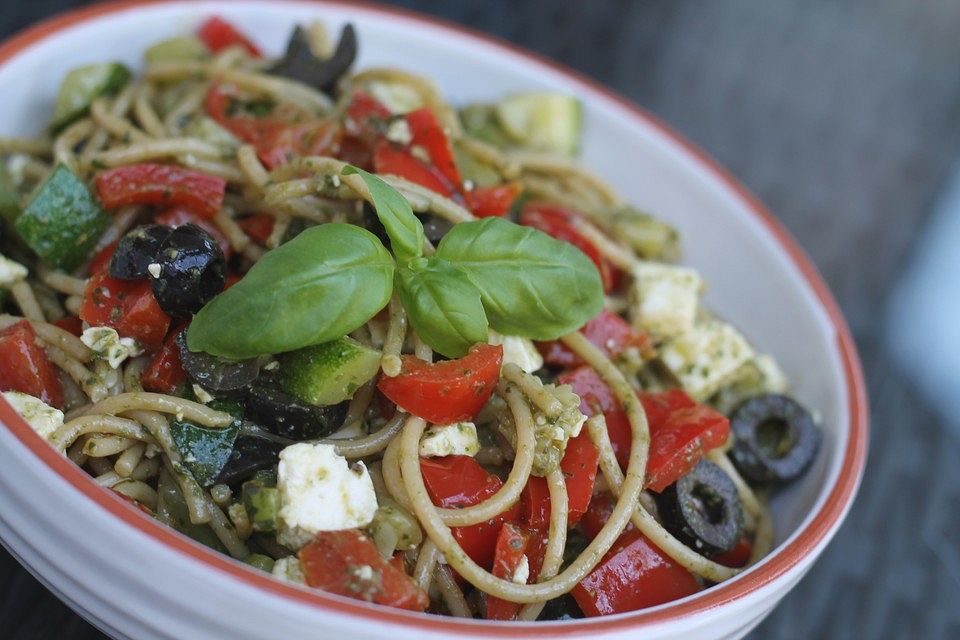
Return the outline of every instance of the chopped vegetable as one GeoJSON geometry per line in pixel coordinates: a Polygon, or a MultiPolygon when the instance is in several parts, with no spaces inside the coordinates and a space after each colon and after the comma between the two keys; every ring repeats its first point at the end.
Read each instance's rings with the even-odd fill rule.
{"type": "Polygon", "coordinates": [[[176,344],[179,351],[179,360],[184,371],[191,380],[205,389],[216,392],[229,392],[241,390],[257,379],[260,371],[259,363],[255,359],[239,360],[227,360],[202,352],[191,352],[186,345],[186,332],[180,332],[176,339],[176,344]]]}
{"type": "Polygon", "coordinates": [[[632,248],[640,258],[662,262],[669,262],[679,258],[679,233],[670,225],[632,207],[621,207],[610,214],[610,230],[612,235],[632,248]]]}
{"type": "Polygon", "coordinates": [[[169,394],[174,392],[178,386],[186,379],[186,374],[182,367],[180,359],[180,350],[176,340],[180,332],[174,330],[165,340],[161,348],[156,352],[148,365],[141,374],[141,384],[145,390],[169,394]]]}
{"type": "MultiPolygon", "coordinates": [[[[242,432],[236,439],[228,459],[215,479],[215,484],[234,484],[249,477],[256,471],[274,466],[277,462],[280,453],[285,445],[269,438],[258,435],[246,435],[242,432]]],[[[225,407],[215,407],[223,411],[225,407]]],[[[210,408],[215,408],[213,401],[210,408]]]]}
{"type": "Polygon", "coordinates": [[[187,317],[197,312],[223,290],[226,278],[225,258],[215,239],[202,228],[188,223],[172,230],[161,243],[148,270],[149,281],[156,300],[166,313],[174,317],[187,317]]]}
{"type": "Polygon", "coordinates": [[[246,398],[246,411],[252,419],[256,420],[269,431],[277,435],[297,441],[325,437],[339,430],[345,419],[349,402],[343,402],[335,405],[323,406],[302,403],[293,397],[269,386],[257,383],[251,387],[246,398]]]}
{"type": "MultiPolygon", "coordinates": [[[[563,474],[568,495],[568,526],[574,526],[586,512],[591,501],[599,460],[599,453],[586,432],[569,439],[560,467],[563,474]]],[[[544,530],[548,529],[551,510],[551,503],[546,478],[530,476],[521,498],[523,521],[528,527],[544,530]]]]}
{"type": "Polygon", "coordinates": [[[500,185],[486,186],[478,186],[464,193],[465,202],[468,209],[477,217],[502,217],[508,215],[521,193],[522,185],[516,181],[500,185]]]}
{"type": "Polygon", "coordinates": [[[536,150],[572,155],[576,153],[578,148],[582,121],[582,108],[580,102],[573,97],[550,93],[523,93],[505,98],[495,105],[495,113],[503,130],[515,145],[536,150]]]}
{"type": "Polygon", "coordinates": [[[150,273],[151,265],[158,263],[158,252],[173,230],[170,226],[153,224],[139,226],[126,234],[118,243],[109,262],[109,273],[112,278],[123,280],[137,280],[147,278],[150,273]]]}
{"type": "Polygon", "coordinates": [[[735,437],[731,458],[740,471],[751,481],[761,483],[781,483],[790,481],[802,475],[814,460],[822,438],[821,433],[809,411],[790,397],[778,394],[765,394],[746,401],[735,410],[731,417],[731,424],[735,437]]]}
{"type": "Polygon", "coordinates": [[[225,259],[229,260],[232,254],[232,247],[223,232],[208,220],[185,207],[179,206],[165,211],[157,215],[153,220],[158,224],[170,226],[175,228],[187,224],[193,224],[201,228],[214,238],[224,255],[225,259]]]}
{"type": "Polygon", "coordinates": [[[348,337],[344,337],[336,340],[308,347],[281,355],[278,376],[280,388],[302,402],[315,405],[334,405],[352,397],[357,389],[375,376],[379,370],[381,353],[348,337]]]}
{"type": "Polygon", "coordinates": [[[226,554],[227,550],[208,524],[193,524],[190,520],[186,503],[180,488],[174,478],[164,469],[160,473],[157,489],[158,499],[157,503],[156,516],[159,521],[186,535],[200,543],[217,551],[226,554]]]}
{"type": "Polygon", "coordinates": [[[92,102],[100,96],[113,94],[129,81],[131,73],[127,66],[114,62],[87,65],[71,70],[62,81],[56,100],[51,126],[53,132],[57,133],[86,114],[92,102]]]}
{"type": "Polygon", "coordinates": [[[170,430],[174,443],[181,454],[185,465],[190,471],[192,476],[203,486],[210,486],[214,484],[229,459],[239,432],[239,427],[237,423],[225,428],[205,428],[189,422],[177,420],[170,420],[170,430]]]}
{"type": "Polygon", "coordinates": [[[274,486],[267,486],[262,481],[255,478],[242,484],[242,500],[250,521],[253,531],[260,532],[272,532],[276,530],[280,505],[279,490],[274,486]]]}
{"type": "MultiPolygon", "coordinates": [[[[636,348],[640,355],[649,355],[654,348],[649,335],[632,327],[618,315],[608,310],[603,310],[600,314],[586,323],[579,331],[593,344],[609,357],[615,360],[627,349],[636,348]]],[[[569,368],[581,366],[585,363],[560,341],[547,341],[536,344],[548,364],[569,368]]]]}
{"type": "MultiPolygon", "coordinates": [[[[540,537],[540,532],[526,530],[508,522],[501,527],[497,540],[491,573],[496,577],[522,584],[535,580],[530,567],[531,561],[527,551],[538,545],[537,541],[540,537]]],[[[492,596],[487,596],[485,618],[491,620],[514,620],[523,605],[492,596]]]]}
{"type": "Polygon", "coordinates": [[[109,223],[109,219],[99,207],[84,184],[64,164],[59,164],[36,192],[14,224],[15,229],[27,245],[48,265],[56,269],[72,270],[88,258],[101,235],[109,223]]]}
{"type": "Polygon", "coordinates": [[[254,57],[261,57],[261,51],[250,39],[239,30],[228,22],[218,16],[213,16],[200,25],[197,31],[197,36],[210,51],[216,53],[230,46],[240,46],[249,54],[254,57]]]}
{"type": "Polygon", "coordinates": [[[26,320],[22,320],[0,331],[0,391],[17,391],[38,398],[45,403],[54,407],[62,408],[64,400],[62,388],[55,368],[40,345],[32,325],[26,320]]]}
{"type": "Polygon", "coordinates": [[[165,314],[158,304],[146,281],[123,281],[112,278],[106,273],[101,271],[92,275],[88,280],[78,317],[91,326],[106,326],[115,328],[121,336],[132,338],[148,351],[156,350],[162,345],[172,319],[165,314]]]}
{"type": "Polygon", "coordinates": [[[161,41],[151,46],[144,51],[144,58],[148,64],[201,60],[209,57],[210,51],[200,39],[194,36],[178,36],[161,41]]]}
{"type": "Polygon", "coordinates": [[[118,167],[100,173],[96,179],[97,194],[103,206],[109,209],[135,204],[145,204],[167,206],[184,206],[204,218],[212,218],[220,211],[224,198],[226,183],[224,179],[175,166],[146,163],[118,167]]]}
{"type": "Polygon", "coordinates": [[[331,57],[324,59],[317,56],[311,48],[307,32],[300,26],[296,27],[290,37],[285,54],[271,69],[272,73],[294,79],[316,88],[330,95],[334,95],[337,83],[349,70],[357,55],[357,40],[354,28],[349,22],[342,28],[338,43],[331,57]]]}
{"type": "Polygon", "coordinates": [[[5,163],[0,162],[0,220],[9,225],[13,225],[22,210],[22,203],[5,163]]]}

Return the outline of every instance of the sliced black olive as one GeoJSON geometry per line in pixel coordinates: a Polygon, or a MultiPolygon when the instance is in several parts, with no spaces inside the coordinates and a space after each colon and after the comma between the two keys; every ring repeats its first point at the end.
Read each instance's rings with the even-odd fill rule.
{"type": "Polygon", "coordinates": [[[245,388],[259,376],[259,362],[255,359],[236,361],[231,361],[203,352],[194,352],[189,350],[186,343],[186,330],[177,335],[176,341],[179,351],[182,368],[191,381],[210,391],[217,392],[234,392],[245,388]]]}
{"type": "Polygon", "coordinates": [[[577,604],[575,599],[568,593],[547,601],[537,620],[542,621],[556,621],[561,620],[582,619],[584,615],[577,604]]]}
{"type": "Polygon", "coordinates": [[[809,411],[790,397],[778,394],[764,394],[744,401],[731,413],[731,426],[735,439],[730,455],[732,460],[742,474],[749,480],[756,483],[784,483],[799,477],[810,465],[815,457],[821,441],[821,433],[809,411]]]}
{"type": "Polygon", "coordinates": [[[149,272],[149,264],[155,263],[155,259],[162,245],[173,230],[170,226],[151,224],[140,226],[127,233],[119,242],[109,264],[109,273],[111,277],[123,280],[134,280],[146,278],[149,272]]]}
{"type": "Polygon", "coordinates": [[[246,479],[256,471],[271,467],[276,464],[281,451],[285,448],[284,444],[266,438],[250,435],[239,435],[236,440],[231,453],[216,479],[215,483],[232,484],[246,479]]]}
{"type": "Polygon", "coordinates": [[[657,507],[666,529],[683,542],[703,554],[714,555],[729,551],[739,542],[742,532],[742,506],[735,484],[718,466],[707,460],[701,460],[690,472],[656,496],[657,507]]]}
{"type": "Polygon", "coordinates": [[[324,406],[306,405],[299,402],[293,397],[274,388],[261,384],[256,384],[250,389],[245,402],[247,416],[272,433],[297,441],[324,437],[338,430],[345,420],[349,402],[345,401],[335,405],[324,406]]]}
{"type": "Polygon", "coordinates": [[[349,69],[356,57],[358,48],[356,33],[352,25],[348,24],[342,29],[337,47],[330,58],[322,59],[314,55],[307,33],[301,26],[297,26],[291,35],[285,54],[271,69],[272,73],[294,79],[314,87],[330,95],[334,94],[338,81],[349,69]]]}
{"type": "Polygon", "coordinates": [[[223,253],[216,241],[204,230],[195,224],[186,224],[173,229],[161,245],[155,257],[160,267],[159,272],[150,272],[151,289],[161,308],[169,315],[176,317],[185,317],[197,312],[208,302],[223,290],[225,282],[225,261],[223,253]]]}
{"type": "Polygon", "coordinates": [[[418,216],[422,222],[425,236],[432,243],[437,245],[440,241],[453,226],[453,223],[443,218],[430,214],[423,214],[418,216]]]}

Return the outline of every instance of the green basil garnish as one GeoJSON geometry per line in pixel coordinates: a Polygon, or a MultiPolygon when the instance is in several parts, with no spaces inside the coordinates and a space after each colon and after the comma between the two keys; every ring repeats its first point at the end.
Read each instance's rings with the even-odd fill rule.
{"type": "Polygon", "coordinates": [[[518,225],[499,218],[486,218],[455,225],[438,244],[436,255],[461,268],[478,288],[491,327],[502,334],[523,336],[538,340],[552,340],[577,329],[599,313],[603,306],[603,289],[598,270],[591,260],[572,244],[557,240],[538,230],[518,225]]]}
{"type": "Polygon", "coordinates": [[[187,336],[188,347],[194,351],[203,351],[226,358],[239,359],[284,352],[342,337],[365,323],[386,305],[392,293],[394,263],[389,253],[372,233],[354,225],[331,223],[307,229],[290,241],[264,255],[239,282],[219,295],[201,309],[190,325],[187,336]]]}
{"type": "Polygon", "coordinates": [[[435,350],[447,357],[456,358],[465,355],[473,344],[488,341],[487,321],[477,288],[463,272],[446,261],[434,256],[415,260],[407,267],[399,268],[397,274],[398,296],[414,329],[435,350]]]}
{"type": "Polygon", "coordinates": [[[424,232],[422,222],[414,215],[408,202],[404,197],[380,178],[362,169],[349,165],[342,170],[344,175],[357,174],[362,178],[371,192],[377,216],[383,225],[390,240],[392,250],[398,261],[402,264],[422,255],[424,240],[424,232]]]}

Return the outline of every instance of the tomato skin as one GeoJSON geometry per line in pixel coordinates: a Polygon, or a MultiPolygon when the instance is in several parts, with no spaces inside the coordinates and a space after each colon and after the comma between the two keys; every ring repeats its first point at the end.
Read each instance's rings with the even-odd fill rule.
{"type": "Polygon", "coordinates": [[[582,217],[581,214],[554,205],[539,203],[527,203],[520,214],[520,224],[536,228],[559,240],[565,241],[577,247],[596,265],[601,276],[605,292],[610,292],[616,283],[613,267],[605,260],[597,247],[580,233],[571,221],[582,217]]]}
{"type": "Polygon", "coordinates": [[[430,159],[431,164],[442,174],[451,185],[457,187],[463,182],[456,164],[452,148],[447,136],[432,110],[425,107],[407,113],[405,117],[412,135],[411,145],[419,146],[425,149],[430,159]]]}
{"type": "Polygon", "coordinates": [[[262,57],[261,51],[250,39],[234,26],[218,16],[213,16],[201,24],[197,32],[197,36],[211,52],[216,53],[230,46],[239,45],[247,51],[252,57],[262,57]]]}
{"type": "Polygon", "coordinates": [[[435,424],[447,424],[470,419],[477,414],[489,398],[498,380],[503,354],[502,346],[497,345],[477,344],[463,358],[432,363],[427,363],[412,356],[401,356],[402,364],[401,373],[395,377],[382,376],[376,386],[390,400],[410,413],[435,424]]]}
{"type": "Polygon", "coordinates": [[[236,221],[244,232],[260,245],[264,246],[269,238],[273,231],[275,218],[267,214],[253,214],[236,221]]]}
{"type": "Polygon", "coordinates": [[[392,607],[423,612],[429,604],[427,594],[417,587],[410,577],[393,563],[382,557],[372,540],[356,529],[336,531],[325,531],[318,533],[316,541],[302,548],[298,554],[308,586],[344,596],[392,607]],[[369,566],[373,571],[372,578],[366,579],[356,573],[361,566],[369,566]]]}
{"type": "Polygon", "coordinates": [[[155,354],[148,366],[141,374],[141,383],[145,390],[163,393],[172,393],[180,383],[186,379],[186,374],[182,368],[179,347],[174,342],[181,331],[175,330],[170,332],[159,351],[155,354]]]}
{"type": "Polygon", "coordinates": [[[145,280],[133,281],[123,281],[112,278],[104,271],[100,271],[89,278],[79,312],[79,318],[91,326],[104,326],[113,327],[122,336],[135,339],[145,350],[152,351],[161,347],[172,319],[162,310],[153,295],[149,282],[145,280]]]}
{"type": "Polygon", "coordinates": [[[62,408],[64,402],[63,391],[55,368],[40,345],[34,327],[26,320],[22,320],[0,331],[0,391],[16,391],[33,396],[54,407],[62,408]]]}
{"type": "MultiPolygon", "coordinates": [[[[568,526],[574,526],[586,512],[591,501],[599,460],[599,451],[592,443],[587,432],[583,431],[576,437],[570,439],[560,465],[563,474],[568,495],[568,526]]],[[[531,476],[521,496],[523,520],[527,526],[537,529],[549,529],[551,503],[546,478],[531,476]]]]}
{"type": "Polygon", "coordinates": [[[175,227],[190,223],[197,225],[209,233],[220,247],[227,261],[232,256],[232,248],[227,238],[221,230],[210,222],[202,217],[196,214],[190,209],[186,207],[174,207],[163,212],[154,217],[154,221],[158,224],[162,224],[175,227]]]}
{"type": "Polygon", "coordinates": [[[82,322],[79,317],[73,316],[67,316],[52,323],[58,327],[78,337],[81,337],[83,331],[82,322]]]}
{"type": "MultiPolygon", "coordinates": [[[[471,456],[448,456],[443,458],[421,458],[420,467],[426,489],[434,505],[446,508],[460,508],[477,504],[489,498],[501,488],[502,482],[499,478],[483,469],[471,456]]],[[[519,504],[487,521],[468,526],[451,528],[451,532],[466,554],[480,566],[489,569],[493,563],[498,534],[504,522],[515,522],[519,513],[519,504]]]]}
{"type": "Polygon", "coordinates": [[[446,176],[437,168],[418,159],[408,151],[384,139],[376,142],[373,148],[373,164],[376,174],[389,174],[399,176],[446,197],[454,195],[455,189],[446,176]]]}
{"type": "Polygon", "coordinates": [[[180,205],[187,206],[198,215],[208,219],[214,217],[221,208],[225,193],[226,183],[224,179],[175,166],[149,163],[116,167],[100,173],[95,180],[99,200],[105,208],[110,209],[126,205],[141,204],[175,206],[180,205]]]}
{"type": "Polygon", "coordinates": [[[476,217],[501,217],[508,214],[522,191],[522,186],[518,181],[504,184],[484,187],[477,187],[464,193],[466,206],[476,217]]]}
{"type": "Polygon", "coordinates": [[[626,468],[629,458],[632,432],[628,418],[612,391],[591,366],[582,366],[558,375],[558,384],[570,384],[573,390],[581,399],[580,411],[585,415],[593,416],[598,410],[603,413],[606,422],[608,434],[617,459],[622,468],[626,468]]]}
{"type": "Polygon", "coordinates": [[[675,600],[700,591],[701,587],[689,572],[675,563],[636,529],[624,533],[596,567],[574,587],[571,593],[584,614],[589,617],[633,611],[675,600]]]}
{"type": "Polygon", "coordinates": [[[655,394],[640,394],[640,398],[647,413],[651,439],[645,486],[655,492],[661,491],[689,472],[709,450],[724,444],[729,434],[729,421],[724,415],[705,405],[698,405],[681,390],[675,389],[655,394]]]}
{"type": "MultiPolygon", "coordinates": [[[[649,335],[634,328],[616,313],[606,309],[585,324],[580,331],[592,344],[604,352],[608,357],[617,358],[628,348],[636,347],[642,355],[651,355],[653,343],[649,335]]],[[[547,363],[552,365],[571,368],[583,365],[583,361],[561,342],[557,340],[535,343],[547,363]]]]}
{"type": "MultiPolygon", "coordinates": [[[[510,580],[520,563],[523,556],[527,555],[530,572],[526,583],[536,580],[532,566],[536,561],[538,572],[543,560],[543,549],[538,539],[542,538],[541,532],[525,529],[508,522],[503,524],[497,539],[493,565],[491,572],[497,577],[510,580]],[[537,550],[541,552],[539,558],[530,558],[531,553],[535,554],[537,550]]],[[[491,620],[514,620],[523,605],[487,595],[485,618],[491,620]]]]}
{"type": "Polygon", "coordinates": [[[109,268],[109,264],[119,242],[119,240],[112,243],[97,253],[90,261],[88,265],[88,274],[92,275],[101,271],[105,271],[109,268]]]}

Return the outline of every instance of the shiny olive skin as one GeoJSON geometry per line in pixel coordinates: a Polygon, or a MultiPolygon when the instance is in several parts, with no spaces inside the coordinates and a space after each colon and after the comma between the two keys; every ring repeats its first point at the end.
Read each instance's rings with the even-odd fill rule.
{"type": "Polygon", "coordinates": [[[271,69],[271,73],[291,78],[318,89],[331,96],[335,95],[338,82],[349,70],[357,55],[358,45],[355,29],[349,23],[342,29],[336,49],[329,58],[322,59],[314,55],[308,34],[301,26],[296,27],[288,43],[286,53],[271,69]]]}
{"type": "Polygon", "coordinates": [[[277,463],[280,453],[286,445],[265,438],[248,435],[238,435],[229,458],[215,480],[216,483],[233,484],[245,480],[256,471],[271,467],[277,463]]]}
{"type": "Polygon", "coordinates": [[[685,544],[703,555],[713,556],[730,550],[741,540],[743,525],[742,505],[735,484],[717,465],[707,460],[701,460],[690,472],[655,496],[658,511],[667,530],[685,544]]]}
{"type": "Polygon", "coordinates": [[[173,229],[161,245],[154,259],[160,267],[159,275],[149,274],[151,288],[157,301],[164,312],[173,317],[187,317],[197,312],[224,289],[226,277],[225,258],[218,244],[205,230],[194,224],[186,224],[173,229]]]}
{"type": "Polygon", "coordinates": [[[129,232],[119,241],[109,264],[109,273],[111,277],[122,280],[135,280],[147,278],[149,274],[148,269],[150,264],[156,262],[156,257],[161,247],[174,229],[170,226],[154,224],[150,224],[137,227],[129,232]]]}
{"type": "Polygon", "coordinates": [[[233,361],[228,360],[203,352],[194,352],[189,350],[186,343],[186,333],[185,329],[176,338],[182,368],[190,380],[207,390],[213,392],[228,393],[243,390],[259,376],[259,364],[256,359],[233,361]]]}
{"type": "Polygon", "coordinates": [[[327,406],[308,405],[301,403],[293,397],[265,384],[257,383],[250,388],[245,401],[246,415],[265,429],[277,435],[297,441],[325,437],[340,429],[346,417],[349,401],[327,406]]]}
{"type": "Polygon", "coordinates": [[[729,455],[741,474],[752,483],[784,483],[792,481],[802,475],[812,463],[820,446],[822,435],[809,411],[790,397],[779,394],[763,394],[744,401],[731,414],[731,429],[736,439],[729,455]]]}

